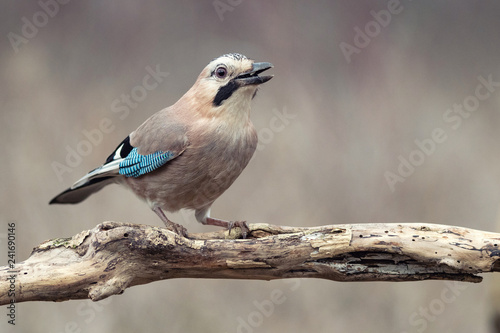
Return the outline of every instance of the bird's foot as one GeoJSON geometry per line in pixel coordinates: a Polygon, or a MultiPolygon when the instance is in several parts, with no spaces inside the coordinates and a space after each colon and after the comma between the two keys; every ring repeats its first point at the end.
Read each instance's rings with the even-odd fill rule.
{"type": "Polygon", "coordinates": [[[155,207],[153,210],[160,218],[163,222],[168,230],[172,231],[182,237],[188,238],[188,234],[187,229],[183,226],[174,222],[170,221],[159,207],[155,207]]]}
{"type": "Polygon", "coordinates": [[[250,230],[247,224],[246,225],[246,221],[229,221],[228,224],[228,231],[230,235],[230,233],[232,228],[235,227],[239,227],[241,230],[242,238],[245,239],[250,230]]]}
{"type": "Polygon", "coordinates": [[[180,236],[183,237],[188,238],[188,234],[187,229],[183,226],[174,222],[170,221],[170,224],[165,224],[167,229],[174,232],[180,236]]]}
{"type": "Polygon", "coordinates": [[[209,217],[207,218],[206,219],[205,224],[210,225],[218,226],[227,228],[229,233],[230,234],[233,227],[239,227],[241,231],[242,238],[245,239],[250,231],[250,230],[246,222],[247,221],[227,221],[209,217]]]}

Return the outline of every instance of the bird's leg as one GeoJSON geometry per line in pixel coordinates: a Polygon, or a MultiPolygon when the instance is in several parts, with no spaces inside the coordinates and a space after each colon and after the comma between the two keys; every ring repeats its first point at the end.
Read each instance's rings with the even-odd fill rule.
{"type": "Polygon", "coordinates": [[[180,225],[169,220],[166,216],[163,211],[160,207],[154,207],[153,210],[160,218],[163,222],[165,224],[166,228],[176,233],[181,236],[188,238],[188,234],[186,228],[180,225]]]}
{"type": "Polygon", "coordinates": [[[246,221],[227,221],[219,219],[208,217],[207,217],[204,224],[223,227],[227,228],[229,233],[230,233],[233,227],[237,227],[241,228],[242,238],[246,238],[247,235],[250,231],[246,223],[246,221]]]}

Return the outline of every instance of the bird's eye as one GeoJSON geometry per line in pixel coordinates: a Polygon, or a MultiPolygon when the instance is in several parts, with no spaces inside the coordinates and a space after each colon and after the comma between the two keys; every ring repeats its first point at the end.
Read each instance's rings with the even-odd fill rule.
{"type": "Polygon", "coordinates": [[[221,67],[216,68],[215,73],[215,75],[219,78],[225,78],[227,75],[227,69],[225,67],[219,66],[221,67]]]}

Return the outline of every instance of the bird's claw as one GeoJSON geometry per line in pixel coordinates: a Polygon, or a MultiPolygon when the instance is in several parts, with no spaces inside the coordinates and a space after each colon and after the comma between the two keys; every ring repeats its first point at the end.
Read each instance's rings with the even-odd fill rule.
{"type": "Polygon", "coordinates": [[[250,231],[250,230],[247,224],[246,225],[246,221],[231,221],[229,222],[228,223],[228,233],[230,234],[233,227],[239,227],[241,230],[241,234],[243,239],[245,239],[250,231]]]}
{"type": "Polygon", "coordinates": [[[179,224],[175,223],[172,223],[172,225],[166,228],[174,232],[180,236],[183,237],[188,238],[188,234],[187,229],[183,226],[179,224]]]}

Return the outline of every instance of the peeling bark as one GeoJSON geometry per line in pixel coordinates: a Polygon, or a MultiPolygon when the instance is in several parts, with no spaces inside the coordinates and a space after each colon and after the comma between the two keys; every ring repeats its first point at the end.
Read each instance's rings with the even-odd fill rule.
{"type": "Polygon", "coordinates": [[[128,287],[171,278],[208,278],[269,280],[287,278],[320,278],[338,281],[412,281],[434,279],[479,282],[483,279],[477,273],[500,271],[499,255],[500,234],[452,226],[417,223],[333,225],[306,228],[278,226],[263,224],[249,224],[250,232],[247,239],[239,239],[239,228],[234,228],[230,235],[225,231],[189,235],[189,239],[182,237],[166,229],[151,226],[114,222],[105,222],[90,230],[84,231],[70,238],[60,238],[44,242],[34,249],[29,258],[12,268],[0,266],[0,305],[7,304],[14,298],[8,296],[14,285],[15,302],[34,301],[59,301],[90,298],[95,301],[123,292],[128,287]]]}

